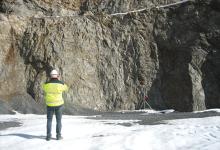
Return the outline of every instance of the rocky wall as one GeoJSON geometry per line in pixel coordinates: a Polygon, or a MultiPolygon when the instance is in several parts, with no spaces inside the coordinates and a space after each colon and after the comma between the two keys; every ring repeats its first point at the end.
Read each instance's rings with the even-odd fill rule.
{"type": "Polygon", "coordinates": [[[43,111],[44,103],[41,85],[47,80],[51,69],[55,68],[60,71],[62,78],[70,88],[69,92],[64,95],[66,103],[66,112],[71,113],[81,108],[103,111],[130,109],[143,109],[142,97],[144,93],[149,96],[149,104],[155,109],[174,109],[178,111],[185,111],[202,110],[208,108],[215,108],[220,106],[219,85],[219,31],[220,25],[218,20],[220,16],[218,6],[219,0],[197,0],[168,8],[156,9],[155,6],[175,2],[175,1],[135,1],[129,0],[115,1],[111,0],[89,1],[55,1],[57,2],[32,0],[24,1],[11,1],[5,0],[0,3],[1,19],[0,17],[1,53],[0,98],[5,102],[9,102],[10,107],[21,111],[26,109],[20,105],[20,110],[14,104],[18,100],[12,100],[21,97],[27,101],[23,104],[32,107],[27,104],[39,105],[39,112],[43,111]],[[110,16],[111,13],[122,12],[147,7],[145,11],[123,15],[110,16]],[[59,3],[63,5],[54,5],[59,3]]]}

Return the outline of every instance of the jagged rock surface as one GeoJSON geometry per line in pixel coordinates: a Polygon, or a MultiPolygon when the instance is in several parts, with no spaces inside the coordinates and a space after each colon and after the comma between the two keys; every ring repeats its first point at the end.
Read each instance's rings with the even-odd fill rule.
{"type": "Polygon", "coordinates": [[[69,93],[65,94],[66,106],[66,112],[70,114],[82,108],[104,111],[108,110],[137,109],[143,108],[140,92],[145,92],[149,97],[149,102],[153,108],[160,109],[172,108],[178,111],[189,111],[220,107],[220,68],[220,17],[219,0],[199,0],[163,9],[154,9],[155,6],[176,1],[157,1],[153,0],[143,1],[123,0],[119,1],[107,0],[81,1],[61,0],[53,3],[49,0],[2,0],[0,4],[0,46],[1,50],[0,63],[0,97],[4,106],[4,113],[8,107],[26,113],[32,112],[36,113],[43,112],[43,94],[41,86],[48,78],[49,73],[52,68],[57,68],[61,72],[62,78],[70,87],[69,93]],[[115,16],[107,15],[125,11],[147,7],[147,10],[141,12],[115,16]]]}

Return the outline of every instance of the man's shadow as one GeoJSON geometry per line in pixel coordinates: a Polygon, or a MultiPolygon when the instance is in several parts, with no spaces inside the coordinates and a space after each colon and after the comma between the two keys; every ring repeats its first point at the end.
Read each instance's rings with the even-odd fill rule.
{"type": "Polygon", "coordinates": [[[15,134],[10,134],[0,135],[1,136],[16,136],[21,137],[27,139],[45,139],[46,137],[47,136],[39,135],[41,136],[27,134],[19,133],[13,133],[15,134]]]}

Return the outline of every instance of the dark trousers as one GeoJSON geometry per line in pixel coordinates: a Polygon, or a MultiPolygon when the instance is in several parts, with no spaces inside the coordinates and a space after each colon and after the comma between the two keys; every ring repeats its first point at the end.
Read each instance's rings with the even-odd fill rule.
{"type": "Polygon", "coordinates": [[[56,120],[56,132],[57,136],[61,136],[61,131],[62,125],[61,121],[62,117],[62,110],[63,106],[59,106],[53,107],[47,106],[47,137],[51,137],[51,130],[53,115],[55,112],[56,120]]]}

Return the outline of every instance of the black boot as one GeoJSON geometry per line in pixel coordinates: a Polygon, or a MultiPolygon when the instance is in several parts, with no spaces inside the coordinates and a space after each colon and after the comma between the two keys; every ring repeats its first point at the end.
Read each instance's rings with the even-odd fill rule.
{"type": "Polygon", "coordinates": [[[51,137],[49,136],[47,136],[46,139],[46,141],[50,141],[51,137]]]}
{"type": "Polygon", "coordinates": [[[57,135],[56,138],[58,140],[62,140],[64,138],[60,135],[57,135]]]}

